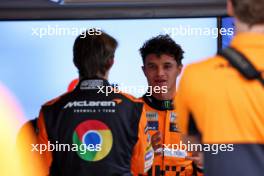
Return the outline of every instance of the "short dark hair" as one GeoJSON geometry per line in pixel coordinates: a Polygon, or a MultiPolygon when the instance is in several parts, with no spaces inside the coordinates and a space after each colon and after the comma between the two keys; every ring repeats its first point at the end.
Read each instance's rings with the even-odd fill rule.
{"type": "Polygon", "coordinates": [[[96,77],[97,73],[102,73],[100,74],[105,75],[106,72],[110,67],[109,63],[108,65],[108,60],[114,58],[115,51],[118,45],[118,42],[113,37],[102,31],[101,31],[100,35],[89,35],[89,31],[87,30],[76,38],[73,49],[73,61],[79,72],[79,76],[89,78],[96,77]]]}
{"type": "Polygon", "coordinates": [[[144,44],[140,49],[140,53],[142,57],[143,61],[143,64],[145,64],[145,58],[150,54],[154,54],[158,56],[159,58],[162,54],[166,54],[171,56],[174,57],[178,65],[182,65],[183,54],[184,52],[181,47],[180,45],[176,44],[176,42],[168,35],[159,35],[157,36],[152,38],[144,43],[144,44]]]}
{"type": "Polygon", "coordinates": [[[234,9],[234,13],[237,18],[243,22],[246,23],[251,26],[253,25],[260,24],[264,24],[264,1],[262,0],[231,0],[234,9]]]}

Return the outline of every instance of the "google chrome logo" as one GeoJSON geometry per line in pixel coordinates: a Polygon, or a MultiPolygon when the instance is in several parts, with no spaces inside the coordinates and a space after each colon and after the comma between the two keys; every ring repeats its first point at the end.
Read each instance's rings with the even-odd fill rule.
{"type": "Polygon", "coordinates": [[[98,161],[104,158],[108,155],[111,150],[113,143],[113,138],[112,133],[108,126],[104,123],[98,120],[88,120],[79,124],[76,128],[73,134],[73,144],[76,144],[78,147],[77,153],[80,158],[86,161],[98,161]]]}

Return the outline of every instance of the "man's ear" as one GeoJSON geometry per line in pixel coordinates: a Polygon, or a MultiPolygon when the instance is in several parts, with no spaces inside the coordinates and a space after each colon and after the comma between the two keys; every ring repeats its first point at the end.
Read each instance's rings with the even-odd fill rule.
{"type": "Polygon", "coordinates": [[[106,65],[108,71],[113,65],[114,63],[114,58],[110,58],[112,59],[108,59],[107,62],[107,67],[106,65]]]}
{"type": "Polygon", "coordinates": [[[230,16],[234,16],[234,10],[233,5],[231,1],[232,0],[227,0],[227,8],[226,6],[227,10],[227,14],[230,16]]]}
{"type": "Polygon", "coordinates": [[[177,76],[181,74],[183,66],[184,65],[179,65],[181,66],[178,66],[177,72],[177,76]]]}

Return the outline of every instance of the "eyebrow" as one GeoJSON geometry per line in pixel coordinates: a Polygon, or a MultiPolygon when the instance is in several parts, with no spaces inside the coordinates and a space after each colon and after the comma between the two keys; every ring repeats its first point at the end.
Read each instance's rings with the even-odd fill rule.
{"type": "Polygon", "coordinates": [[[169,64],[174,64],[170,62],[165,62],[164,65],[169,64]]]}
{"type": "Polygon", "coordinates": [[[149,63],[146,64],[148,65],[157,65],[155,63],[151,62],[149,63]]]}

